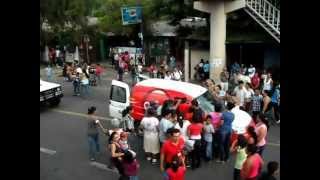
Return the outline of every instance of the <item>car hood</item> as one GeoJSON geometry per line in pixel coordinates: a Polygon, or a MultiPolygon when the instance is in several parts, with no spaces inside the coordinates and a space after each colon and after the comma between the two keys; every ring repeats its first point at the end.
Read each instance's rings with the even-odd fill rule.
{"type": "Polygon", "coordinates": [[[41,92],[51,89],[59,87],[61,87],[61,85],[56,83],[52,83],[50,82],[44,81],[40,79],[40,92],[41,92]]]}

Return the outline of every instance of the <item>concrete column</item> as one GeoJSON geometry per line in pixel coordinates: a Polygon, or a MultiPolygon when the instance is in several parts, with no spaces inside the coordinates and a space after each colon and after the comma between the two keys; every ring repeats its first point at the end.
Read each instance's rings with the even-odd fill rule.
{"type": "Polygon", "coordinates": [[[225,11],[224,2],[223,0],[218,0],[220,1],[213,1],[210,18],[210,78],[214,80],[214,81],[218,83],[220,82],[220,80],[219,76],[226,64],[225,50],[226,30],[226,15],[225,11]]]}
{"type": "Polygon", "coordinates": [[[189,55],[189,43],[186,39],[185,43],[184,54],[184,74],[185,80],[183,81],[188,82],[189,82],[189,60],[190,62],[189,55]]]}
{"type": "Polygon", "coordinates": [[[210,78],[219,83],[220,79],[219,77],[222,70],[226,63],[225,43],[226,37],[226,14],[245,7],[246,1],[244,0],[235,0],[231,1],[227,0],[201,0],[194,2],[194,8],[201,11],[205,12],[210,13],[210,71],[210,78]]]}

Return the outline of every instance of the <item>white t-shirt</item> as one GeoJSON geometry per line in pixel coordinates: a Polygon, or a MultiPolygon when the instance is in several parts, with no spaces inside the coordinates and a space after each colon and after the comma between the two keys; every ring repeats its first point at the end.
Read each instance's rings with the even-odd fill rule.
{"type": "Polygon", "coordinates": [[[166,138],[166,131],[170,128],[174,127],[174,124],[170,121],[164,118],[162,118],[159,124],[159,134],[160,142],[164,142],[164,141],[166,138]]]}
{"type": "Polygon", "coordinates": [[[167,76],[169,75],[165,75],[164,79],[169,80],[171,80],[172,79],[171,75],[167,76]]]}
{"type": "Polygon", "coordinates": [[[143,69],[142,65],[138,65],[138,72],[141,73],[142,73],[142,67],[143,69]]]}
{"type": "Polygon", "coordinates": [[[254,76],[256,70],[255,67],[250,68],[248,70],[250,79],[251,78],[254,76]]]}
{"type": "Polygon", "coordinates": [[[188,139],[189,139],[188,136],[187,131],[188,127],[191,123],[187,120],[183,120],[183,124],[182,129],[179,124],[178,122],[175,126],[175,128],[176,128],[180,130],[181,134],[185,141],[188,139]]]}
{"type": "Polygon", "coordinates": [[[157,134],[158,132],[157,128],[159,125],[159,120],[155,117],[144,117],[141,122],[141,124],[143,127],[145,135],[147,136],[151,134],[157,134]]]}
{"type": "Polygon", "coordinates": [[[115,54],[114,59],[116,61],[120,60],[119,59],[119,55],[117,54],[115,54]]]}
{"type": "Polygon", "coordinates": [[[56,57],[60,57],[60,50],[56,50],[56,57]]]}
{"type": "Polygon", "coordinates": [[[253,89],[249,89],[248,91],[247,89],[247,93],[246,98],[253,98],[251,97],[255,94],[254,93],[253,89]]]}
{"type": "Polygon", "coordinates": [[[269,92],[272,88],[272,87],[271,83],[272,79],[269,79],[268,82],[266,77],[264,80],[264,83],[263,90],[269,90],[269,92]]]}
{"type": "Polygon", "coordinates": [[[83,78],[81,81],[82,84],[84,85],[88,85],[89,84],[89,80],[87,78],[83,78]]]}
{"type": "Polygon", "coordinates": [[[77,73],[82,74],[83,72],[81,68],[79,66],[76,70],[77,73]]]}
{"type": "Polygon", "coordinates": [[[174,79],[180,81],[181,79],[182,72],[180,71],[175,71],[174,74],[174,79]]]}
{"type": "Polygon", "coordinates": [[[212,133],[213,133],[215,132],[212,124],[207,124],[205,125],[204,126],[204,138],[206,142],[212,142],[212,133]]]}
{"type": "Polygon", "coordinates": [[[245,83],[248,83],[246,82],[251,83],[251,80],[249,76],[241,75],[240,74],[239,80],[241,80],[245,83]]]}
{"type": "Polygon", "coordinates": [[[240,90],[238,86],[234,89],[234,93],[236,94],[236,98],[237,96],[240,100],[240,106],[243,106],[245,101],[245,99],[247,96],[247,91],[244,87],[241,89],[240,90]]]}

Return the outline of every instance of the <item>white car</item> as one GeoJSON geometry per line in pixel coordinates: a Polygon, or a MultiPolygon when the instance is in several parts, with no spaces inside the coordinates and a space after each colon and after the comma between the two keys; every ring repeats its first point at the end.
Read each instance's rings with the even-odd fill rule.
{"type": "Polygon", "coordinates": [[[40,105],[43,104],[48,103],[52,106],[57,106],[60,102],[63,95],[62,89],[60,84],[53,83],[45,81],[44,81],[40,79],[40,105]]]}

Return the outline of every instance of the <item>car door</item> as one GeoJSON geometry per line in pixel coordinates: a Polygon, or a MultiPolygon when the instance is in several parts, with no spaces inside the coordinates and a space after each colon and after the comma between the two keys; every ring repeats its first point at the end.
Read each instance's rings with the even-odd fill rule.
{"type": "Polygon", "coordinates": [[[128,85],[128,84],[116,80],[112,80],[110,93],[109,102],[109,114],[111,117],[121,119],[122,117],[122,112],[126,107],[130,105],[130,100],[129,102],[130,94],[130,89],[128,85]]]}

